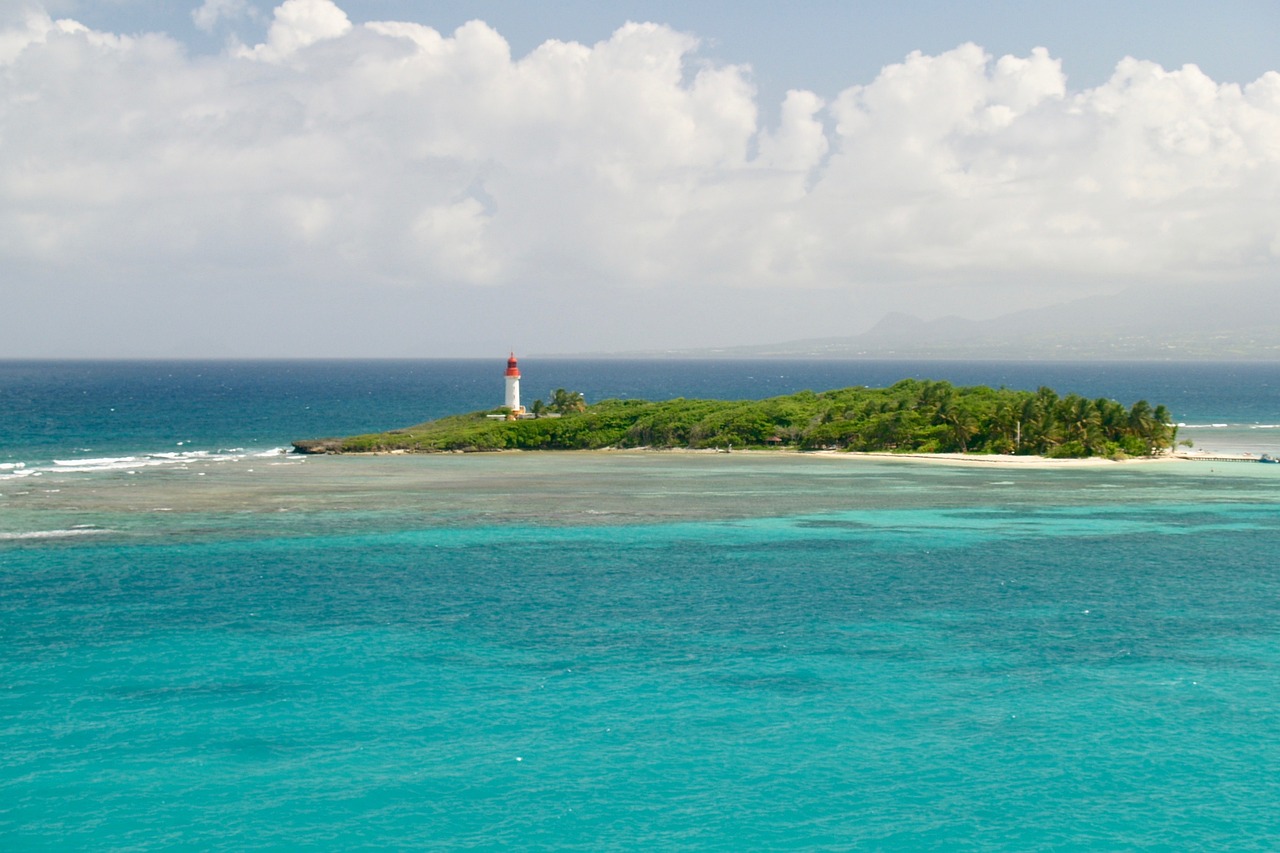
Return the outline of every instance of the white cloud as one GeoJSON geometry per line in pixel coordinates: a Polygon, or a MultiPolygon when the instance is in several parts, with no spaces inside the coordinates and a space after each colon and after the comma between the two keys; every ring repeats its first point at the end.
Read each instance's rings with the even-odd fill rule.
{"type": "Polygon", "coordinates": [[[199,29],[205,32],[212,32],[222,20],[234,21],[247,17],[252,13],[247,0],[205,0],[202,4],[192,12],[192,20],[199,29]]]}
{"type": "Polygon", "coordinates": [[[1276,256],[1243,250],[1275,230],[1275,211],[1259,204],[1258,194],[1274,198],[1280,167],[1275,148],[1280,113],[1262,97],[1246,98],[1236,86],[1215,84],[1193,67],[1169,73],[1153,64],[1124,60],[1106,85],[1067,97],[1058,65],[1038,50],[1027,60],[1002,59],[993,66],[977,47],[967,45],[938,57],[911,56],[905,64],[888,68],[872,84],[847,90],[836,105],[838,150],[819,194],[828,194],[825,211],[835,216],[834,206],[857,209],[848,224],[871,224],[871,232],[850,229],[849,264],[874,257],[903,274],[930,269],[953,274],[1026,275],[1075,273],[1127,281],[1196,275],[1251,276],[1275,265],[1276,256]]]}
{"type": "Polygon", "coordinates": [[[790,90],[782,106],[780,127],[777,131],[761,130],[759,143],[760,161],[765,165],[786,170],[807,172],[819,165],[829,150],[829,144],[824,127],[818,114],[824,105],[822,100],[809,91],[790,90]]]}
{"type": "Polygon", "coordinates": [[[70,19],[53,19],[41,9],[34,7],[26,7],[16,11],[7,21],[2,22],[4,27],[0,32],[0,64],[14,62],[28,47],[45,45],[50,37],[66,34],[75,34],[83,37],[88,44],[103,47],[125,47],[133,41],[126,37],[92,31],[78,22],[70,19]]]}
{"type": "Polygon", "coordinates": [[[286,0],[274,11],[274,19],[268,31],[267,41],[253,48],[237,51],[239,55],[261,59],[272,62],[285,60],[302,49],[321,41],[339,38],[348,32],[352,26],[346,14],[330,0],[286,0]]]}
{"type": "MultiPolygon", "coordinates": [[[[256,272],[284,291],[325,281],[343,289],[540,288],[562,300],[638,288],[664,292],[836,291],[918,301],[926,285],[932,305],[981,313],[985,286],[1013,285],[1042,300],[1141,281],[1244,280],[1275,275],[1280,264],[1280,74],[1270,73],[1245,87],[1217,84],[1191,65],[1174,71],[1126,58],[1103,86],[1073,93],[1048,50],[995,58],[971,43],[933,57],[917,53],[826,103],[809,91],[789,91],[776,126],[762,126],[748,68],[702,61],[697,38],[656,24],[627,24],[599,45],[550,41],[517,58],[501,35],[478,20],[447,34],[403,21],[356,25],[330,0],[288,0],[278,7],[262,44],[195,59],[165,36],[117,37],[33,11],[0,29],[0,267],[39,270],[71,295],[80,282],[200,274],[214,281],[256,272]]],[[[239,0],[206,0],[194,17],[204,27],[242,9],[239,0]]]]}

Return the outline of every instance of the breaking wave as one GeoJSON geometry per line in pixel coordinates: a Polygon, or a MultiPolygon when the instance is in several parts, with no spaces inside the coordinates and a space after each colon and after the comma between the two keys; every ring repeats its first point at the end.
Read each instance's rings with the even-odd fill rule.
{"type": "Polygon", "coordinates": [[[113,532],[108,529],[95,527],[86,525],[63,529],[13,532],[0,532],[0,541],[56,539],[108,533],[113,532]]]}
{"type": "Polygon", "coordinates": [[[193,463],[232,462],[248,458],[260,458],[282,456],[288,452],[288,448],[277,447],[264,451],[251,451],[241,448],[214,450],[171,451],[119,456],[90,457],[69,459],[53,459],[50,464],[18,462],[0,463],[0,481],[52,475],[77,474],[90,474],[117,471],[132,471],[146,468],[179,467],[193,463]]]}

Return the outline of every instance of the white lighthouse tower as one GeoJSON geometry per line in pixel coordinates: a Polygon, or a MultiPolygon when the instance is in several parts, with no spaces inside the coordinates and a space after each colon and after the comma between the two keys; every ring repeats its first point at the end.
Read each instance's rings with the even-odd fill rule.
{"type": "Polygon", "coordinates": [[[512,352],[508,360],[505,375],[505,407],[517,414],[523,413],[525,409],[521,406],[519,389],[520,375],[516,358],[512,352]]]}

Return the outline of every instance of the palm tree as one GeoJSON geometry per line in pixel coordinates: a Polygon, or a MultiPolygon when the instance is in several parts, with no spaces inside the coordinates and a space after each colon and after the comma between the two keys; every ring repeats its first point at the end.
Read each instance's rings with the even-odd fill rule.
{"type": "Polygon", "coordinates": [[[1094,405],[1098,412],[1104,440],[1114,442],[1121,442],[1126,432],[1128,421],[1128,413],[1124,407],[1116,401],[1104,398],[1100,398],[1094,401],[1094,405]]]}
{"type": "Polygon", "coordinates": [[[562,388],[558,388],[554,392],[549,406],[550,410],[561,413],[580,412],[585,411],[586,407],[584,396],[579,392],[569,392],[562,388]]]}
{"type": "Polygon", "coordinates": [[[977,417],[962,404],[957,403],[954,395],[949,392],[942,396],[935,418],[946,427],[947,436],[954,447],[958,447],[960,452],[967,452],[967,445],[968,439],[977,433],[979,427],[977,417]]]}
{"type": "Polygon", "coordinates": [[[1043,386],[1023,401],[1018,433],[1018,447],[1033,453],[1044,453],[1053,445],[1059,443],[1054,415],[1058,396],[1052,389],[1043,386]]]}
{"type": "Polygon", "coordinates": [[[989,440],[990,448],[1000,453],[1015,453],[1019,451],[1021,443],[1021,409],[1010,403],[999,403],[991,419],[991,434],[989,440]]]}
{"type": "Polygon", "coordinates": [[[1153,413],[1153,418],[1156,423],[1156,428],[1154,433],[1153,450],[1169,448],[1174,445],[1177,433],[1177,425],[1173,424],[1171,414],[1164,405],[1157,405],[1153,413]]]}
{"type": "Polygon", "coordinates": [[[1128,427],[1131,433],[1136,435],[1143,441],[1149,454],[1155,451],[1156,443],[1156,438],[1159,427],[1156,417],[1156,413],[1146,400],[1139,400],[1131,408],[1128,418],[1128,427]]]}
{"type": "Polygon", "coordinates": [[[1056,413],[1066,440],[1078,442],[1085,452],[1091,454],[1097,449],[1101,439],[1101,418],[1092,401],[1079,395],[1071,394],[1059,401],[1056,413]]]}

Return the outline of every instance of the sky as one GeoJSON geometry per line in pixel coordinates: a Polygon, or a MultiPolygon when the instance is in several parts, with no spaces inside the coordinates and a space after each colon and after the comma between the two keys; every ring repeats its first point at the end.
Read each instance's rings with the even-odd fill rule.
{"type": "Polygon", "coordinates": [[[858,334],[891,312],[979,319],[1123,291],[1151,293],[1152,310],[1194,312],[1196,302],[1269,287],[1280,271],[1280,7],[1268,2],[809,2],[480,2],[388,0],[0,0],[0,357],[457,357],[732,346],[858,334]]]}

